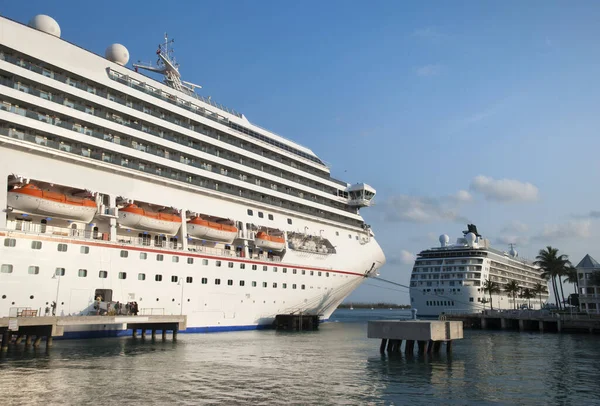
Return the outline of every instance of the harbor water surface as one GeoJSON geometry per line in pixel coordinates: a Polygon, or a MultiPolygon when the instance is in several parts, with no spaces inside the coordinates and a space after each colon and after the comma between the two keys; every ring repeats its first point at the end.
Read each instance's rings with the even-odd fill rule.
{"type": "Polygon", "coordinates": [[[598,336],[465,330],[465,339],[455,342],[451,356],[444,353],[432,356],[383,356],[379,354],[379,341],[366,339],[367,320],[406,317],[408,312],[397,310],[354,310],[340,309],[317,332],[283,333],[270,330],[204,334],[180,334],[177,341],[124,338],[57,341],[51,351],[13,348],[0,358],[0,403],[4,405],[53,404],[324,404],[354,405],[377,404],[393,405],[472,404],[558,404],[599,404],[600,349],[598,336]]]}

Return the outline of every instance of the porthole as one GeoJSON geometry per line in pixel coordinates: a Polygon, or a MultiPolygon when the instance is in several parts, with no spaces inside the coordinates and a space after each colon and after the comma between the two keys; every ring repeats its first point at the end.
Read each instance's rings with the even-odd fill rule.
{"type": "Polygon", "coordinates": [[[2,295],[2,299],[6,299],[6,295],[2,295]]]}
{"type": "Polygon", "coordinates": [[[32,295],[30,295],[30,299],[34,299],[34,296],[32,295]]]}

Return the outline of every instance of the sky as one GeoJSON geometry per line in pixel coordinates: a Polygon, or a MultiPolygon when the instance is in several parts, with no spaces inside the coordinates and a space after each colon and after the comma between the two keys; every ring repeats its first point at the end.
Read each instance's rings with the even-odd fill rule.
{"type": "MultiPolygon", "coordinates": [[[[107,46],[118,41],[128,48],[132,61],[152,62],[165,31],[173,39],[183,79],[203,86],[199,93],[243,113],[251,121],[310,148],[331,167],[332,176],[350,183],[365,182],[377,188],[376,205],[360,210],[387,256],[387,264],[380,270],[381,277],[407,286],[416,252],[438,245],[438,235],[446,233],[454,240],[471,223],[500,250],[514,242],[521,256],[532,258],[548,244],[556,247],[576,264],[588,253],[600,261],[600,191],[597,180],[599,175],[600,81],[600,2],[503,1],[404,2],[398,1],[265,1],[181,2],[129,1],[121,3],[33,0],[1,4],[0,15],[25,23],[36,14],[47,14],[59,21],[64,39],[102,55],[107,46]]],[[[408,290],[369,279],[348,298],[352,301],[409,303],[408,290]]]]}

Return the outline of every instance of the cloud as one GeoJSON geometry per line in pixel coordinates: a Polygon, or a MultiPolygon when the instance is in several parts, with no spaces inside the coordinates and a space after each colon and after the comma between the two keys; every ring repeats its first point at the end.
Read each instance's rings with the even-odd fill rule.
{"type": "Polygon", "coordinates": [[[579,220],[577,221],[572,221],[561,224],[553,224],[545,225],[543,231],[534,238],[542,241],[575,238],[585,239],[591,237],[591,227],[592,225],[590,220],[579,220]]]}
{"type": "Polygon", "coordinates": [[[430,223],[437,221],[454,221],[463,223],[468,221],[465,217],[458,214],[458,209],[465,203],[471,201],[471,195],[465,191],[460,191],[453,195],[442,197],[429,197],[402,195],[392,197],[382,203],[384,207],[383,211],[384,221],[394,222],[430,223]]]}
{"type": "Polygon", "coordinates": [[[534,201],[538,199],[538,188],[532,184],[510,179],[494,179],[490,177],[479,175],[472,180],[470,187],[471,190],[483,194],[487,200],[503,202],[523,202],[534,201]]]}
{"type": "Polygon", "coordinates": [[[430,65],[426,65],[416,68],[415,71],[416,74],[421,77],[427,77],[436,76],[438,75],[442,72],[443,68],[441,65],[433,64],[428,64],[430,65]]]}
{"type": "Polygon", "coordinates": [[[394,265],[413,265],[416,258],[416,255],[406,250],[401,250],[398,252],[396,252],[390,255],[386,262],[387,264],[394,265]]]}
{"type": "Polygon", "coordinates": [[[502,228],[501,233],[516,233],[521,234],[525,233],[529,230],[529,226],[528,225],[518,221],[514,220],[509,224],[502,228]]]}

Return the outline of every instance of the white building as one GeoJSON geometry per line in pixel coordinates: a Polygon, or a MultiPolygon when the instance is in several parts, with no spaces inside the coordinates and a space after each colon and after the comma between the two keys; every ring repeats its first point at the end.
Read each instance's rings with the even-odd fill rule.
{"type": "Polygon", "coordinates": [[[589,281],[593,272],[600,272],[600,264],[588,254],[586,254],[576,267],[578,276],[579,296],[580,307],[583,312],[600,314],[600,286],[595,285],[591,285],[589,281]]]}

